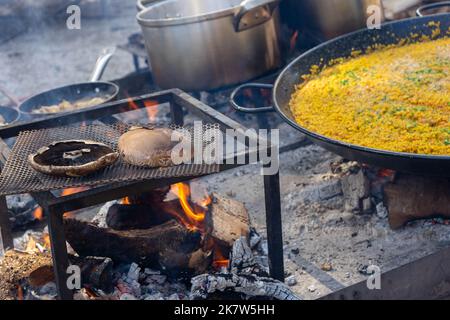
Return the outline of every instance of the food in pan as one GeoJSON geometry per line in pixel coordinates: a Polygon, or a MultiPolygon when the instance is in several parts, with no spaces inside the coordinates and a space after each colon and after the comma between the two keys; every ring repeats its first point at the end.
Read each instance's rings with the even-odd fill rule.
{"type": "Polygon", "coordinates": [[[166,128],[158,128],[152,129],[137,127],[132,127],[129,131],[125,133],[119,138],[118,147],[120,153],[125,162],[133,165],[147,167],[166,167],[174,165],[171,158],[171,151],[179,141],[171,141],[171,137],[174,132],[173,130],[166,128]]]}
{"type": "Polygon", "coordinates": [[[116,162],[119,156],[119,154],[106,145],[98,142],[86,140],[70,140],[55,142],[38,150],[35,154],[29,155],[28,160],[32,168],[39,172],[50,175],[73,177],[79,177],[88,175],[98,171],[116,162]]]}
{"type": "Polygon", "coordinates": [[[95,98],[84,99],[73,102],[70,102],[64,99],[61,103],[49,106],[43,106],[39,108],[32,111],[32,113],[39,114],[56,113],[60,112],[64,112],[99,105],[105,102],[108,98],[100,97],[93,97],[95,98]]]}
{"type": "Polygon", "coordinates": [[[329,138],[361,146],[398,152],[435,155],[450,155],[450,37],[442,39],[385,48],[376,50],[370,53],[343,60],[320,71],[312,70],[311,74],[304,77],[304,82],[298,86],[290,101],[290,108],[298,124],[311,131],[329,138]]]}

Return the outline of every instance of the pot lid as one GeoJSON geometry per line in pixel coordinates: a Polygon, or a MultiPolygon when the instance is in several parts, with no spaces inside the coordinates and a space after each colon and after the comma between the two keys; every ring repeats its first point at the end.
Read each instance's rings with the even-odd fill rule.
{"type": "Polygon", "coordinates": [[[150,26],[157,27],[169,25],[177,25],[210,20],[233,15],[240,6],[242,0],[204,0],[200,1],[192,0],[170,0],[166,1],[156,2],[137,14],[138,23],[144,26],[150,26]]]}

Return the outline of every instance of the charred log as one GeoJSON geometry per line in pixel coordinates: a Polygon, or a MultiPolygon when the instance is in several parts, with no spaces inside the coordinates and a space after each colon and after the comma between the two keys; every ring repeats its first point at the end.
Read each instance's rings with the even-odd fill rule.
{"type": "Polygon", "coordinates": [[[201,235],[197,232],[192,232],[174,220],[171,220],[163,224],[148,229],[130,230],[123,231],[106,228],[101,228],[91,223],[85,222],[70,218],[66,218],[64,222],[67,239],[72,248],[81,256],[103,256],[110,257],[113,261],[129,263],[136,262],[143,266],[155,267],[160,266],[169,269],[189,269],[192,256],[200,247],[201,235]]]}
{"type": "Polygon", "coordinates": [[[145,204],[113,204],[108,210],[106,221],[107,226],[115,230],[121,230],[144,229],[150,228],[150,227],[162,224],[168,221],[171,217],[162,211],[153,209],[149,206],[145,204]]]}
{"type": "Polygon", "coordinates": [[[173,218],[168,214],[166,209],[175,206],[179,201],[165,201],[165,198],[170,189],[169,187],[166,188],[160,188],[135,196],[128,197],[125,204],[118,203],[111,206],[108,210],[106,217],[106,225],[111,228],[118,230],[145,229],[164,223],[173,218]]]}
{"type": "Polygon", "coordinates": [[[79,266],[81,271],[81,275],[82,285],[93,286],[94,288],[103,290],[105,292],[111,292],[113,288],[113,262],[110,258],[98,257],[88,257],[82,258],[74,256],[70,256],[70,262],[75,265],[79,266]]]}
{"type": "Polygon", "coordinates": [[[428,218],[435,216],[442,216],[450,218],[450,208],[447,203],[450,203],[450,180],[445,178],[421,177],[402,174],[398,176],[395,182],[385,186],[384,191],[384,198],[386,202],[389,214],[389,220],[390,226],[394,229],[401,227],[407,222],[412,220],[428,218]]]}

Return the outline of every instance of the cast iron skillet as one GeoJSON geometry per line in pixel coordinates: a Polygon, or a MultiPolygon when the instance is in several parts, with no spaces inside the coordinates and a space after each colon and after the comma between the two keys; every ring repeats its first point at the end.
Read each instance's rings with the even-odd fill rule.
{"type": "Polygon", "coordinates": [[[296,122],[289,108],[289,102],[296,86],[302,82],[301,76],[309,73],[311,66],[316,65],[322,65],[333,59],[350,56],[353,50],[364,50],[374,44],[391,44],[398,43],[399,39],[406,38],[413,33],[430,35],[437,28],[429,26],[429,22],[440,22],[441,33],[440,37],[444,37],[450,26],[450,14],[445,13],[433,16],[420,17],[397,21],[385,24],[378,30],[364,29],[332,40],[322,44],[298,57],[285,68],[278,77],[274,85],[248,84],[239,87],[231,94],[231,105],[239,111],[253,113],[275,111],[290,125],[303,133],[312,141],[328,150],[348,159],[385,168],[425,175],[436,175],[450,177],[450,155],[440,156],[404,153],[379,150],[351,144],[329,138],[306,129],[296,122]],[[238,92],[248,87],[260,87],[264,88],[273,87],[273,99],[274,107],[254,108],[246,108],[239,106],[235,100],[238,92]]]}
{"type": "Polygon", "coordinates": [[[119,87],[115,84],[110,82],[100,82],[99,80],[108,62],[114,53],[114,50],[105,50],[102,55],[98,59],[94,70],[89,82],[69,85],[53,89],[33,96],[20,104],[19,109],[26,119],[38,118],[55,114],[56,113],[44,113],[46,114],[33,113],[33,111],[45,106],[55,105],[60,103],[64,100],[71,102],[98,97],[105,99],[104,103],[113,100],[117,95],[119,91],[119,87]]]}

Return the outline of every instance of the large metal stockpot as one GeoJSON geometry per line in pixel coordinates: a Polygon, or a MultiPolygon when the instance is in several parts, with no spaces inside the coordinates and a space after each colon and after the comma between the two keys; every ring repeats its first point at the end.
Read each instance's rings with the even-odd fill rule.
{"type": "Polygon", "coordinates": [[[207,90],[247,81],[282,66],[282,58],[279,41],[279,25],[278,0],[209,0],[169,0],[152,3],[137,15],[137,19],[142,28],[146,46],[155,82],[162,88],[172,88],[176,87],[185,90],[207,90]]]}
{"type": "Polygon", "coordinates": [[[382,0],[286,0],[289,13],[288,21],[297,27],[311,29],[324,39],[329,39],[366,27],[368,18],[371,14],[371,6],[377,6],[380,10],[382,15],[380,20],[384,20],[382,0]]]}

